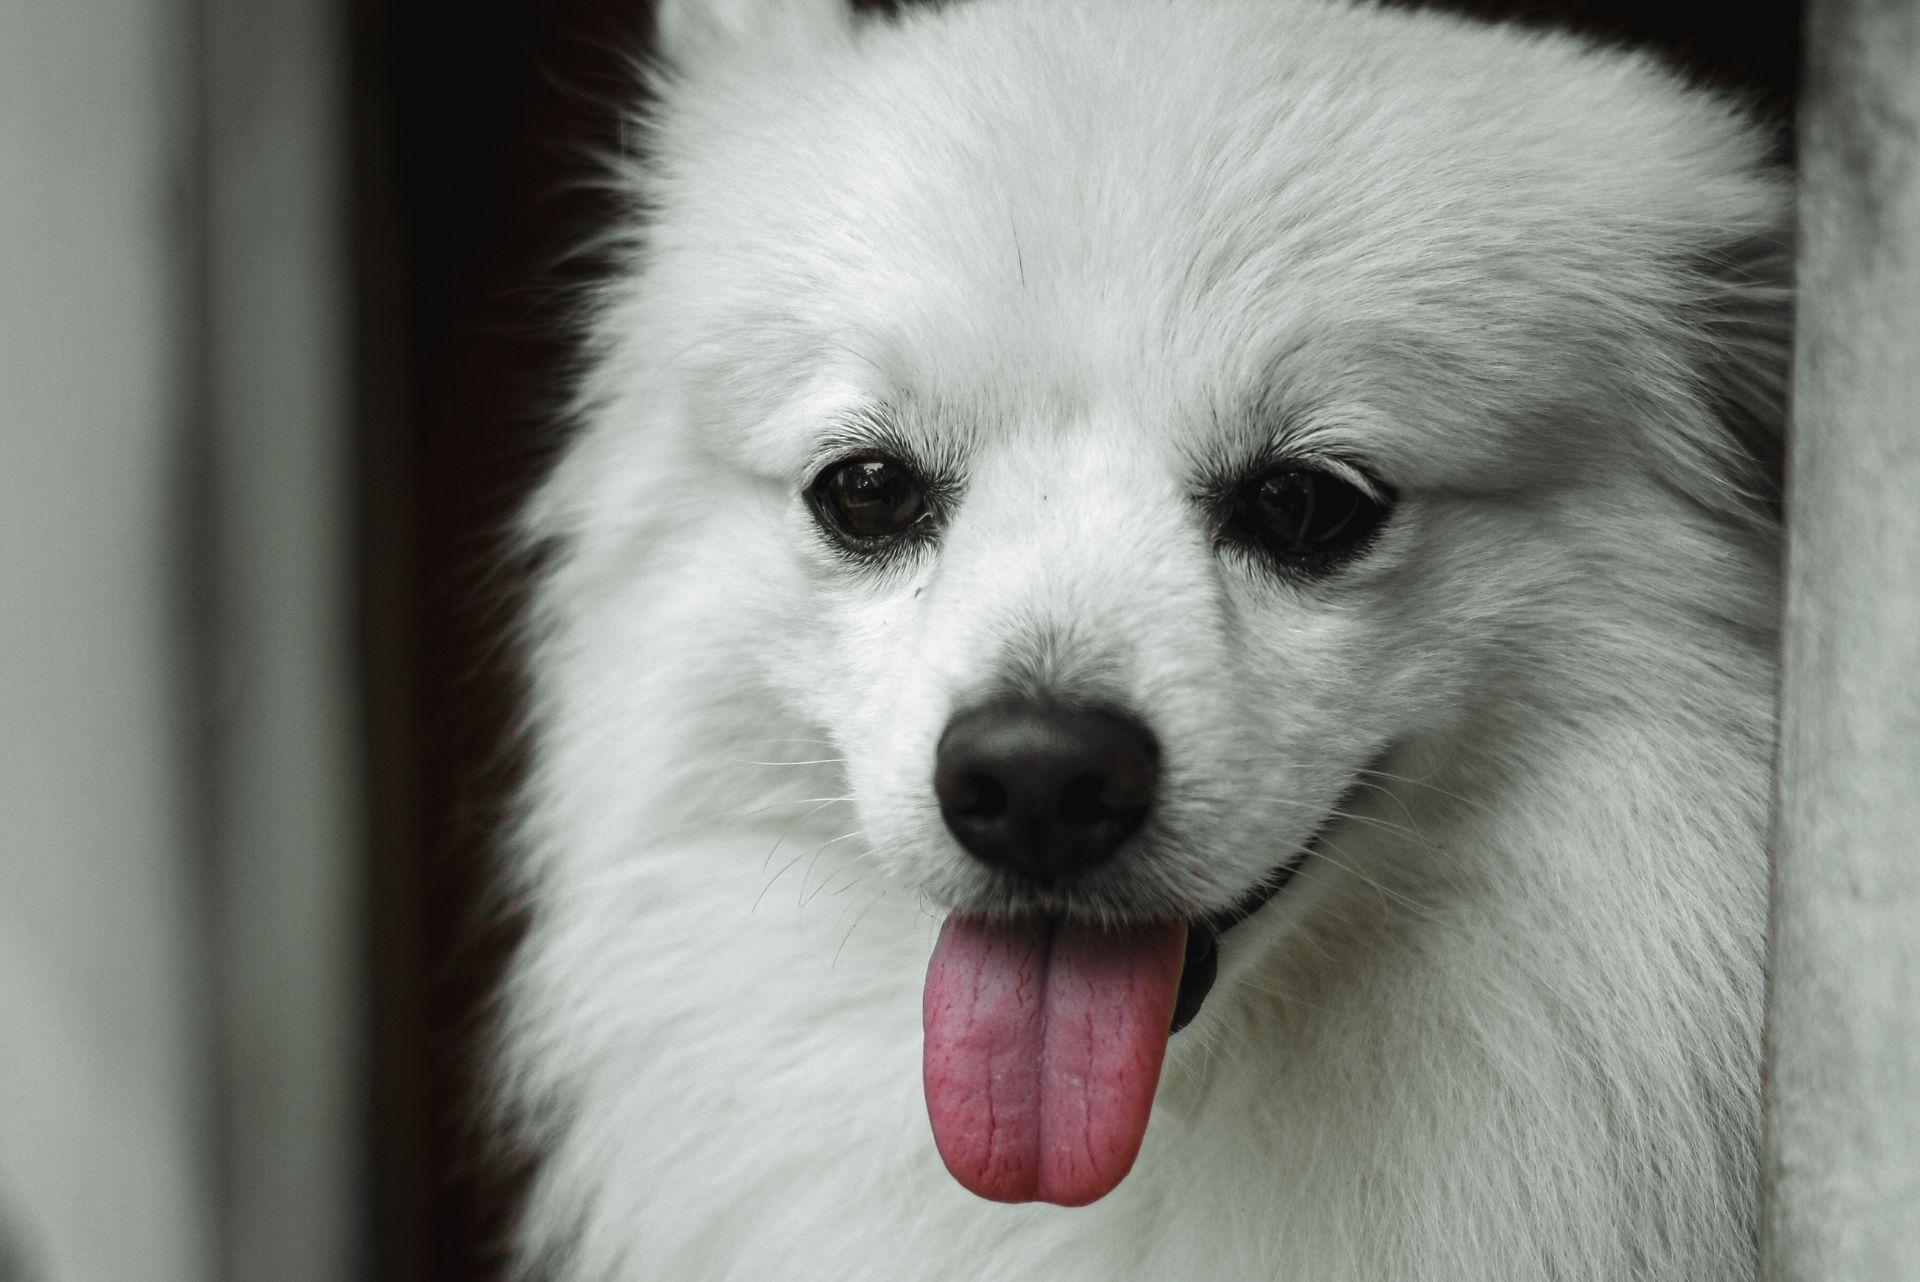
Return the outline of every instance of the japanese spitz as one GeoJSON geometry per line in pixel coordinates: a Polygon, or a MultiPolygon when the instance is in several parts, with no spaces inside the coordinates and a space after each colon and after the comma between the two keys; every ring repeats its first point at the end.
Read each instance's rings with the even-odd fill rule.
{"type": "Polygon", "coordinates": [[[1775,477],[1785,375],[1787,185],[1742,112],[1632,54],[1435,15],[1293,0],[983,0],[863,20],[829,0],[667,0],[619,271],[596,306],[577,433],[529,516],[545,558],[530,623],[532,765],[517,855],[531,928],[507,989],[503,1089],[538,1164],[521,1225],[527,1271],[572,1280],[1360,1279],[1738,1280],[1752,1276],[1777,541],[1775,477]]]}

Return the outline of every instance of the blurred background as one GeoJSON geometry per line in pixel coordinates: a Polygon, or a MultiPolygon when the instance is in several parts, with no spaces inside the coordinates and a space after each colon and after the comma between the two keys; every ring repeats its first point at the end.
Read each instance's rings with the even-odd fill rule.
{"type": "MultiPolygon", "coordinates": [[[[651,20],[643,0],[473,0],[461,6],[374,0],[0,0],[0,1282],[499,1278],[517,1160],[489,1145],[478,1102],[489,993],[513,938],[513,910],[487,889],[512,800],[514,679],[509,633],[520,571],[505,551],[511,516],[560,432],[573,293],[596,272],[592,234],[612,216],[595,159],[618,150],[651,20]]],[[[1766,0],[1739,9],[1646,0],[1487,0],[1443,5],[1659,48],[1698,77],[1747,94],[1789,133],[1800,21],[1794,3],[1766,0]]]]}

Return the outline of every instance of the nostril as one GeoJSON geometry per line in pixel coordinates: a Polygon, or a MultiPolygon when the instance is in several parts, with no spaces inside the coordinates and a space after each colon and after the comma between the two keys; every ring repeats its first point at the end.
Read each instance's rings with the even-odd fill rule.
{"type": "Polygon", "coordinates": [[[1152,801],[1157,781],[1157,763],[1150,751],[1124,751],[1111,755],[1105,763],[1105,773],[1098,777],[1099,788],[1098,801],[1109,813],[1122,814],[1144,811],[1152,801]]]}
{"type": "Polygon", "coordinates": [[[997,819],[1008,810],[1008,799],[1006,790],[999,781],[990,775],[978,771],[961,773],[953,793],[954,799],[943,803],[950,812],[970,818],[983,819],[997,819]]]}
{"type": "Polygon", "coordinates": [[[1069,780],[1062,791],[1057,814],[1062,823],[1078,826],[1086,826],[1113,818],[1117,809],[1106,802],[1107,781],[1099,776],[1084,775],[1069,780]]]}

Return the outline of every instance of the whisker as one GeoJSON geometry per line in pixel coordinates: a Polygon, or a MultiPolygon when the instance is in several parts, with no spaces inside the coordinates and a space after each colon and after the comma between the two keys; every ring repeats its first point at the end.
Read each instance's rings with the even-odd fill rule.
{"type": "Polygon", "coordinates": [[[1442,849],[1434,840],[1418,829],[1380,818],[1335,808],[1327,812],[1332,818],[1364,824],[1403,836],[1436,852],[1442,849]]]}
{"type": "MultiPolygon", "coordinates": [[[[1336,961],[1334,955],[1318,937],[1317,932],[1310,930],[1297,931],[1295,937],[1300,940],[1326,963],[1332,964],[1336,961]]],[[[1343,926],[1350,927],[1351,923],[1336,903],[1324,905],[1323,910],[1340,919],[1343,926]]]]}
{"type": "MultiPolygon", "coordinates": [[[[840,926],[846,922],[850,914],[854,912],[855,908],[862,901],[854,900],[848,900],[842,907],[835,919],[833,929],[837,930],[840,926]]],[[[894,888],[882,878],[879,893],[882,898],[894,888]]],[[[864,870],[857,881],[866,879],[864,870]]]]}
{"type": "Polygon", "coordinates": [[[830,879],[823,882],[821,890],[815,892],[815,897],[824,892],[833,897],[839,897],[865,880],[868,874],[865,869],[856,867],[854,874],[845,884],[834,890],[826,892],[826,888],[830,883],[830,879]]]}
{"type": "Polygon", "coordinates": [[[1270,983],[1262,982],[1249,975],[1239,981],[1242,986],[1261,995],[1323,1014],[1327,1013],[1327,1008],[1307,1000],[1288,988],[1270,983]]]}
{"type": "Polygon", "coordinates": [[[851,924],[836,951],[830,969],[836,966],[843,951],[853,934],[869,912],[888,895],[888,891],[883,889],[879,895],[872,899],[851,924]]]}
{"type": "Polygon", "coordinates": [[[748,912],[750,916],[757,912],[758,907],[772,887],[783,876],[805,856],[805,852],[801,851],[785,864],[768,880],[756,897],[748,912]]]}
{"type": "Polygon", "coordinates": [[[763,861],[762,874],[769,865],[772,858],[779,848],[796,827],[806,822],[833,803],[832,799],[822,803],[795,820],[781,833],[763,861]]]}
{"type": "MultiPolygon", "coordinates": [[[[1323,813],[1330,817],[1369,825],[1404,836],[1438,853],[1444,853],[1444,848],[1423,832],[1374,816],[1365,815],[1333,807],[1323,813]]],[[[1291,807],[1304,810],[1317,809],[1305,803],[1282,797],[1263,798],[1264,803],[1291,807]]]]}
{"type": "MultiPolygon", "coordinates": [[[[669,732],[693,753],[703,758],[707,757],[736,764],[763,765],[794,765],[845,764],[846,757],[831,757],[805,761],[771,761],[739,758],[713,752],[700,741],[684,732],[669,732]]],[[[826,738],[794,736],[755,738],[753,743],[770,747],[781,744],[807,744],[837,747],[835,742],[826,738]]]]}
{"type": "MultiPolygon", "coordinates": [[[[848,839],[863,836],[865,831],[857,829],[826,840],[816,849],[806,871],[803,875],[798,901],[799,906],[803,908],[809,901],[806,891],[806,885],[817,862],[827,847],[848,839]]],[[[822,885],[826,884],[824,879],[822,885]]]]}
{"type": "Polygon", "coordinates": [[[1362,768],[1357,774],[1428,789],[1442,796],[1479,810],[1485,811],[1485,804],[1425,780],[1399,775],[1373,768],[1362,768]]]}
{"type": "Polygon", "coordinates": [[[1385,785],[1363,777],[1356,777],[1353,782],[1357,786],[1366,788],[1393,801],[1400,810],[1409,825],[1417,828],[1417,823],[1405,799],[1395,790],[1385,785]]]}
{"type": "MultiPolygon", "coordinates": [[[[723,823],[731,823],[785,807],[818,803],[823,810],[827,804],[854,802],[852,795],[791,798],[763,803],[749,807],[720,812],[716,818],[723,823]]],[[[696,830],[712,831],[721,826],[714,817],[703,817],[651,830],[650,840],[677,835],[696,830]]]]}
{"type": "Polygon", "coordinates": [[[828,764],[845,764],[847,759],[843,757],[836,757],[790,761],[781,761],[724,757],[717,759],[736,764],[741,764],[761,766],[806,766],[828,764]]]}
{"type": "Polygon", "coordinates": [[[1369,886],[1386,900],[1391,899],[1424,921],[1433,922],[1438,920],[1432,909],[1387,886],[1369,875],[1354,862],[1344,850],[1334,843],[1323,840],[1322,846],[1337,852],[1342,858],[1336,859],[1323,848],[1320,852],[1321,858],[1330,866],[1345,872],[1369,886]]]}
{"type": "MultiPolygon", "coordinates": [[[[823,806],[836,803],[850,803],[855,799],[851,794],[843,795],[786,799],[762,804],[746,809],[726,812],[720,817],[727,820],[743,819],[781,807],[814,803],[819,803],[823,806]]],[[[709,820],[697,820],[675,827],[712,826],[709,820]]]]}

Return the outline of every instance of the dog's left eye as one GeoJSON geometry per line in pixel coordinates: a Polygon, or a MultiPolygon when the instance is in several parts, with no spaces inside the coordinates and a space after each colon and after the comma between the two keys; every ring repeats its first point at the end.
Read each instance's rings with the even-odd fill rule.
{"type": "Polygon", "coordinates": [[[808,491],[816,511],[832,531],[857,544],[870,544],[907,531],[926,515],[928,507],[925,491],[911,470],[895,459],[878,455],[863,455],[843,460],[824,469],[808,491]]]}
{"type": "Polygon", "coordinates": [[[1324,573],[1365,549],[1390,512],[1391,497],[1378,497],[1339,475],[1315,468],[1290,465],[1269,469],[1250,478],[1240,490],[1222,534],[1258,548],[1292,570],[1309,574],[1324,573]]]}

